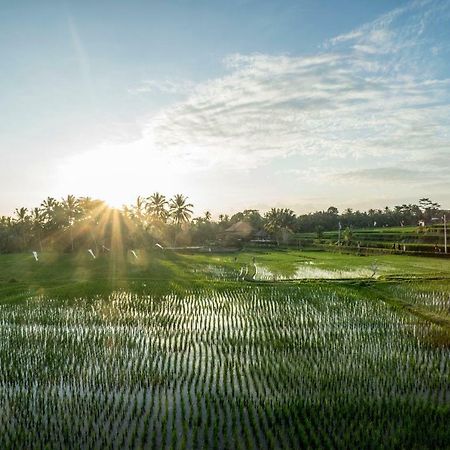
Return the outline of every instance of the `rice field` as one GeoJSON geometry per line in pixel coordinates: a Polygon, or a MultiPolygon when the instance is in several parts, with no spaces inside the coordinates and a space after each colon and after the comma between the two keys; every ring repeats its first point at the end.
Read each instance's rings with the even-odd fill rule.
{"type": "MultiPolygon", "coordinates": [[[[0,302],[0,449],[170,448],[179,449],[224,448],[234,449],[355,448],[450,448],[450,345],[431,345],[426,337],[440,327],[404,311],[396,310],[352,287],[316,283],[255,285],[237,282],[185,287],[169,286],[155,281],[135,292],[119,289],[109,293],[72,298],[23,292],[20,300],[0,302]]],[[[448,293],[433,296],[441,309],[440,300],[448,301],[448,293]]]]}
{"type": "Polygon", "coordinates": [[[377,273],[378,269],[374,266],[372,269],[368,268],[360,268],[351,270],[335,269],[327,269],[315,266],[313,262],[305,262],[307,263],[298,264],[292,272],[284,273],[277,273],[265,266],[255,265],[253,275],[253,280],[264,281],[295,280],[314,279],[328,279],[332,280],[343,279],[361,279],[365,278],[378,277],[377,273]]]}
{"type": "Polygon", "coordinates": [[[211,280],[244,281],[244,280],[263,281],[280,281],[309,280],[317,279],[330,280],[379,278],[378,267],[374,265],[366,268],[344,269],[329,269],[315,266],[313,262],[304,262],[294,266],[291,270],[279,271],[273,269],[268,266],[254,263],[248,264],[236,265],[236,267],[229,267],[221,265],[208,264],[201,267],[192,269],[192,274],[201,276],[211,280]]]}
{"type": "Polygon", "coordinates": [[[413,306],[432,313],[443,319],[450,321],[450,283],[435,283],[419,282],[411,285],[403,286],[400,289],[398,286],[394,286],[391,291],[396,298],[405,302],[409,305],[413,306]]]}

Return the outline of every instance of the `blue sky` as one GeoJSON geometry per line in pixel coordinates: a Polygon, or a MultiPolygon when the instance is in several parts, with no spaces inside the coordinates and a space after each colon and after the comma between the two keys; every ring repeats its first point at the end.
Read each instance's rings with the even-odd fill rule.
{"type": "Polygon", "coordinates": [[[254,1],[250,0],[212,1],[0,1],[0,214],[12,212],[16,206],[34,206],[47,196],[84,195],[102,198],[115,205],[132,202],[137,195],[148,195],[157,190],[171,195],[179,191],[189,195],[197,211],[231,212],[248,207],[264,209],[273,206],[291,207],[298,213],[329,206],[366,208],[413,202],[426,195],[448,207],[450,202],[450,1],[254,1]]]}

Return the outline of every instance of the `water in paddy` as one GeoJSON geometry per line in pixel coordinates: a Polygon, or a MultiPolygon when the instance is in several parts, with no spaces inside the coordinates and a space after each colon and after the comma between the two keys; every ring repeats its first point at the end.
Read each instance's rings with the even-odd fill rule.
{"type": "Polygon", "coordinates": [[[331,269],[327,269],[310,264],[304,263],[302,264],[298,264],[293,271],[285,272],[275,272],[265,266],[257,265],[256,270],[255,280],[265,281],[278,280],[316,279],[351,279],[377,277],[376,271],[368,268],[363,268],[351,270],[331,269]]]}
{"type": "Polygon", "coordinates": [[[331,286],[240,286],[224,291],[205,289],[174,293],[138,295],[123,291],[87,299],[59,300],[43,297],[32,297],[22,302],[0,304],[0,448],[284,448],[289,449],[302,447],[365,448],[376,446],[446,448],[450,442],[450,348],[431,345],[427,337],[437,327],[407,314],[398,313],[382,303],[345,289],[331,286]]]}
{"type": "Polygon", "coordinates": [[[353,269],[331,269],[318,266],[312,261],[308,261],[297,264],[290,270],[274,270],[267,266],[259,263],[253,264],[246,264],[236,265],[236,268],[225,267],[212,264],[206,266],[199,269],[194,269],[193,272],[198,273],[210,279],[221,280],[235,280],[252,279],[258,281],[300,280],[303,279],[351,279],[378,278],[380,272],[378,267],[372,267],[353,269]]]}

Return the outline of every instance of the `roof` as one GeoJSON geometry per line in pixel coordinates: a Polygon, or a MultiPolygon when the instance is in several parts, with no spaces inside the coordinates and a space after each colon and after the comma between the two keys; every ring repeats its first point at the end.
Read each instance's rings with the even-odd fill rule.
{"type": "Polygon", "coordinates": [[[229,234],[233,234],[242,237],[247,237],[251,235],[253,230],[252,226],[247,222],[241,221],[238,222],[232,225],[225,230],[225,233],[229,234]]]}

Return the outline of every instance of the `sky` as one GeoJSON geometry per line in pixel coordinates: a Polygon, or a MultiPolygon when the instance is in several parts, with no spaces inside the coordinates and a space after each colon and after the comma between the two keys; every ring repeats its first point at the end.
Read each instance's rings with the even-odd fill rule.
{"type": "Polygon", "coordinates": [[[425,195],[449,209],[450,205],[450,0],[397,1],[391,0],[273,0],[207,0],[125,1],[0,0],[0,214],[11,214],[17,206],[36,207],[47,196],[60,198],[69,194],[103,199],[113,206],[133,203],[138,195],[147,196],[158,190],[169,197],[178,192],[189,196],[197,215],[208,209],[215,215],[251,208],[287,207],[299,214],[329,207],[367,209],[416,202],[425,195]]]}

